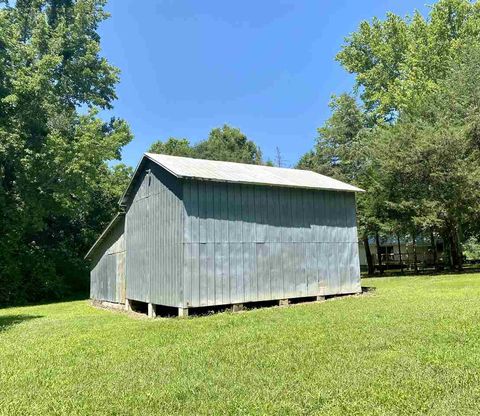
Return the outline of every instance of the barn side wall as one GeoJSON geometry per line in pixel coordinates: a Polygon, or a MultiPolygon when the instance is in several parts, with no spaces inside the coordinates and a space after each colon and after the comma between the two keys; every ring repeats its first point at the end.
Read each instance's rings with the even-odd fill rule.
{"type": "Polygon", "coordinates": [[[92,259],[90,293],[91,299],[120,303],[125,303],[125,249],[124,226],[124,220],[122,217],[113,227],[105,238],[96,249],[92,259]]]}
{"type": "Polygon", "coordinates": [[[355,293],[361,291],[355,207],[355,197],[354,193],[243,185],[192,180],[186,180],[182,189],[185,208],[184,239],[184,305],[193,307],[310,296],[355,293]]]}
{"type": "Polygon", "coordinates": [[[127,207],[126,222],[126,238],[127,256],[126,260],[127,278],[126,291],[128,299],[168,306],[179,306],[181,301],[183,266],[183,220],[182,183],[172,175],[151,162],[145,162],[139,167],[140,171],[134,186],[130,203],[127,207]]]}

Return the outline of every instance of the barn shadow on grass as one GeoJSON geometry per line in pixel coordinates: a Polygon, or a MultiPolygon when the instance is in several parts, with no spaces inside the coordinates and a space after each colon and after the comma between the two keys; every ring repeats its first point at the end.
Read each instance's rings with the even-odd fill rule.
{"type": "Polygon", "coordinates": [[[0,334],[5,331],[11,327],[21,323],[24,322],[43,317],[40,315],[3,315],[5,316],[0,316],[0,334]]]}

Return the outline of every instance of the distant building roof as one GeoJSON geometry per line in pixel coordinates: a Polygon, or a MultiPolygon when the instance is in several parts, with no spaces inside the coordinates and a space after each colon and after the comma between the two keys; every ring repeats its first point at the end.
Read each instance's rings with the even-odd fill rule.
{"type": "Polygon", "coordinates": [[[146,157],[161,166],[175,176],[181,178],[207,180],[213,181],[289,187],[319,189],[352,192],[363,192],[363,190],[343,182],[311,171],[230,162],[207,160],[150,153],[144,153],[146,157]]]}

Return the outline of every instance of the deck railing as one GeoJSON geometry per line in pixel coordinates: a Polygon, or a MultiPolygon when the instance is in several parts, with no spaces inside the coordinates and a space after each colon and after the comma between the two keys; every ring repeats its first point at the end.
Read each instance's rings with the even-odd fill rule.
{"type": "MultiPolygon", "coordinates": [[[[381,254],[381,260],[382,266],[386,267],[393,266],[401,267],[402,265],[407,268],[413,268],[415,264],[415,255],[411,252],[406,252],[401,254],[397,253],[387,253],[381,254]]],[[[428,267],[434,265],[434,257],[432,253],[428,252],[417,253],[416,260],[418,267],[428,267]]],[[[381,263],[379,263],[377,254],[372,253],[372,258],[374,265],[378,266],[381,263]]],[[[441,263],[443,259],[440,252],[437,259],[437,263],[441,263]]]]}

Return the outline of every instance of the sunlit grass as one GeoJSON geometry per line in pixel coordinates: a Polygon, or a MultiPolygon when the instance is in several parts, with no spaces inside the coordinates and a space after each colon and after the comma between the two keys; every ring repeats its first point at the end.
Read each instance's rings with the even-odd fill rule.
{"type": "Polygon", "coordinates": [[[161,415],[182,414],[380,414],[478,414],[480,399],[480,275],[363,279],[363,285],[377,288],[366,295],[333,299],[326,302],[297,305],[291,307],[258,309],[236,314],[226,313],[187,319],[138,319],[119,313],[96,309],[84,301],[0,310],[0,414],[10,415],[91,414],[157,414],[161,415]]]}

